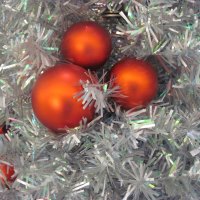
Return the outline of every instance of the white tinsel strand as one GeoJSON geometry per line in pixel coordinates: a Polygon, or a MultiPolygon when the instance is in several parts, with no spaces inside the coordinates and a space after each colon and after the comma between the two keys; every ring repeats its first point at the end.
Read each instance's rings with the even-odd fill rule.
{"type": "MultiPolygon", "coordinates": [[[[100,114],[99,115],[99,117],[103,117],[104,113],[105,110],[109,112],[114,112],[114,109],[112,105],[109,101],[109,99],[115,96],[122,97],[124,96],[119,93],[119,87],[117,86],[112,87],[112,85],[113,79],[111,78],[112,79],[108,82],[105,82],[105,77],[106,75],[103,71],[103,74],[99,79],[97,83],[95,82],[94,81],[92,77],[93,76],[89,71],[88,74],[88,81],[84,82],[81,80],[80,79],[80,83],[83,88],[83,91],[80,92],[74,96],[78,101],[82,101],[83,107],[84,109],[88,107],[89,106],[94,105],[96,113],[100,114]]],[[[98,79],[97,76],[96,79],[98,79]]]]}

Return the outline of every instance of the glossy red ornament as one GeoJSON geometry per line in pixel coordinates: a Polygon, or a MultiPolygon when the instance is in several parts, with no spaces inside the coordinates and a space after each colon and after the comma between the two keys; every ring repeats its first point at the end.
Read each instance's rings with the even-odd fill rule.
{"type": "Polygon", "coordinates": [[[105,63],[105,62],[108,58],[111,52],[111,38],[109,32],[97,23],[90,21],[83,21],[85,22],[80,22],[72,25],[65,33],[61,43],[61,51],[64,56],[64,58],[70,61],[71,62],[84,67],[94,67],[99,66],[105,63]]]}
{"type": "Polygon", "coordinates": [[[94,107],[90,106],[84,109],[81,101],[78,102],[74,95],[78,93],[83,89],[80,84],[80,80],[85,81],[91,79],[86,75],[87,71],[85,69],[73,64],[57,64],[57,65],[45,71],[37,80],[33,88],[31,97],[33,110],[36,116],[43,125],[55,132],[65,132],[66,128],[73,128],[79,126],[79,123],[83,117],[90,121],[93,119],[94,113],[94,107]]]}
{"type": "Polygon", "coordinates": [[[15,174],[15,170],[13,165],[9,165],[4,163],[0,163],[0,179],[3,185],[7,185],[7,183],[11,183],[15,181],[16,177],[15,174]]]}
{"type": "Polygon", "coordinates": [[[5,133],[4,130],[4,126],[2,124],[0,127],[0,135],[5,133]]]}
{"type": "Polygon", "coordinates": [[[8,125],[4,122],[1,126],[0,124],[0,136],[2,134],[6,134],[10,127],[10,125],[8,125]]]}
{"type": "Polygon", "coordinates": [[[157,73],[153,66],[149,63],[145,61],[141,60],[138,60],[134,58],[126,58],[114,65],[114,66],[111,70],[111,76],[113,79],[113,83],[112,87],[117,86],[119,86],[120,90],[119,95],[114,97],[115,101],[119,104],[125,109],[140,108],[147,106],[150,102],[156,95],[157,94],[158,84],[157,73]],[[120,96],[120,94],[124,96],[126,97],[124,97],[120,96]]]}

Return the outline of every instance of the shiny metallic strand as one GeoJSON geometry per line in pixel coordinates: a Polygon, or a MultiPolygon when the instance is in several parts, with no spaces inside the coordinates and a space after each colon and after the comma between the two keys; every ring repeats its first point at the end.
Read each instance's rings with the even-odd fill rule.
{"type": "Polygon", "coordinates": [[[195,200],[199,199],[199,179],[200,167],[199,163],[200,143],[199,117],[200,107],[199,100],[200,66],[199,58],[200,50],[199,1],[189,0],[180,1],[176,0],[77,0],[44,0],[40,1],[30,0],[4,0],[0,5],[0,122],[10,124],[10,128],[5,135],[0,135],[0,153],[1,161],[15,164],[18,175],[17,179],[9,190],[3,186],[0,190],[0,200],[33,200],[37,199],[70,200],[125,200],[132,199],[136,200],[161,199],[180,199],[195,200]],[[85,91],[76,97],[84,101],[84,107],[94,103],[97,111],[95,119],[87,125],[84,118],[81,122],[81,126],[74,129],[68,129],[69,134],[56,136],[40,124],[32,112],[30,98],[31,88],[38,75],[58,61],[64,61],[59,52],[60,42],[64,31],[72,24],[81,20],[96,20],[109,30],[113,39],[113,53],[104,67],[104,71],[98,69],[99,82],[95,84],[81,83],[85,91]],[[109,98],[119,95],[119,88],[111,89],[105,75],[114,63],[126,55],[147,59],[152,55],[155,59],[154,63],[159,72],[160,92],[156,100],[151,103],[147,108],[139,111],[130,110],[125,112],[109,98]]]}
{"type": "MultiPolygon", "coordinates": [[[[94,105],[96,113],[97,113],[101,116],[99,117],[103,117],[104,113],[104,110],[113,112],[115,110],[111,107],[113,106],[108,102],[108,99],[115,96],[119,96],[119,89],[117,86],[113,87],[111,87],[113,79],[112,81],[112,78],[109,82],[105,82],[105,79],[106,73],[103,72],[102,76],[99,78],[98,83],[94,83],[94,81],[92,81],[92,76],[91,72],[88,72],[88,81],[84,82],[81,79],[80,82],[81,86],[82,84],[83,90],[74,96],[78,101],[82,101],[83,107],[84,109],[89,106],[94,105]]],[[[96,79],[98,79],[97,76],[96,79]]]]}

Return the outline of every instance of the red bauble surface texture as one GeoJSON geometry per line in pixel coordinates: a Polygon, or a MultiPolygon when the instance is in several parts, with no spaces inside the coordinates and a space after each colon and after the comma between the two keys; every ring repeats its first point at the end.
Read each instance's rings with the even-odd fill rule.
{"type": "Polygon", "coordinates": [[[7,183],[11,183],[15,181],[16,177],[14,174],[15,174],[15,170],[13,165],[8,165],[4,163],[0,163],[0,173],[1,171],[0,175],[0,179],[3,185],[7,183]]]}
{"type": "Polygon", "coordinates": [[[10,125],[6,125],[5,121],[1,126],[0,124],[0,135],[5,134],[6,134],[10,127],[10,125]]]}
{"type": "Polygon", "coordinates": [[[113,79],[112,87],[117,86],[119,86],[119,95],[114,97],[114,100],[124,108],[127,109],[131,109],[133,108],[138,109],[147,106],[150,102],[156,95],[157,94],[158,84],[157,73],[153,66],[149,63],[145,61],[141,60],[138,60],[134,58],[125,58],[114,65],[114,66],[111,70],[111,76],[113,79]],[[124,97],[120,96],[120,94],[124,96],[124,97]]]}
{"type": "Polygon", "coordinates": [[[80,22],[72,25],[65,33],[61,43],[61,53],[63,54],[64,58],[73,63],[81,66],[86,67],[92,68],[100,66],[105,63],[105,62],[108,58],[111,52],[111,38],[109,32],[97,23],[90,21],[83,21],[85,22],[80,22]]]}
{"type": "Polygon", "coordinates": [[[73,64],[57,64],[57,65],[45,71],[37,80],[33,88],[31,97],[33,110],[36,116],[43,125],[55,132],[66,132],[66,128],[73,128],[79,126],[80,121],[83,117],[90,121],[93,119],[94,113],[94,106],[89,106],[85,109],[84,109],[81,101],[78,102],[74,95],[83,90],[82,86],[80,84],[80,80],[85,81],[90,79],[86,74],[87,72],[85,69],[73,64]]]}
{"type": "Polygon", "coordinates": [[[0,135],[3,134],[5,134],[4,125],[1,125],[0,128],[0,135]]]}

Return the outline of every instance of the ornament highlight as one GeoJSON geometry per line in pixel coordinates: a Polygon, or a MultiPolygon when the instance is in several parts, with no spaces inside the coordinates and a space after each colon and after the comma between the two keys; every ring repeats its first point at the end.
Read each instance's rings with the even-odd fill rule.
{"type": "Polygon", "coordinates": [[[97,23],[90,21],[84,21],[72,25],[65,33],[61,43],[61,51],[64,57],[64,58],[73,63],[84,67],[91,68],[97,67],[105,63],[105,62],[108,58],[111,52],[112,45],[111,42],[111,38],[109,32],[97,23]]]}
{"type": "Polygon", "coordinates": [[[158,84],[157,73],[153,66],[149,63],[145,61],[141,60],[138,60],[134,58],[125,58],[120,61],[116,64],[114,66],[111,70],[111,78],[113,78],[112,86],[111,87],[119,86],[119,95],[114,97],[114,100],[124,108],[127,109],[131,109],[133,108],[138,109],[147,106],[150,102],[156,95],[157,94],[158,84]]]}
{"type": "MultiPolygon", "coordinates": [[[[87,118],[88,122],[93,119],[95,110],[93,106],[89,106],[85,109],[83,109],[82,101],[77,101],[77,99],[73,96],[78,93],[83,89],[80,83],[80,80],[85,81],[91,81],[89,76],[86,74],[87,72],[85,69],[73,64],[57,64],[57,65],[48,69],[42,74],[38,78],[33,88],[31,97],[33,110],[36,116],[43,125],[55,132],[66,132],[66,128],[73,128],[78,126],[83,117],[87,118]]],[[[94,77],[92,77],[92,81],[96,81],[94,77]]]]}

